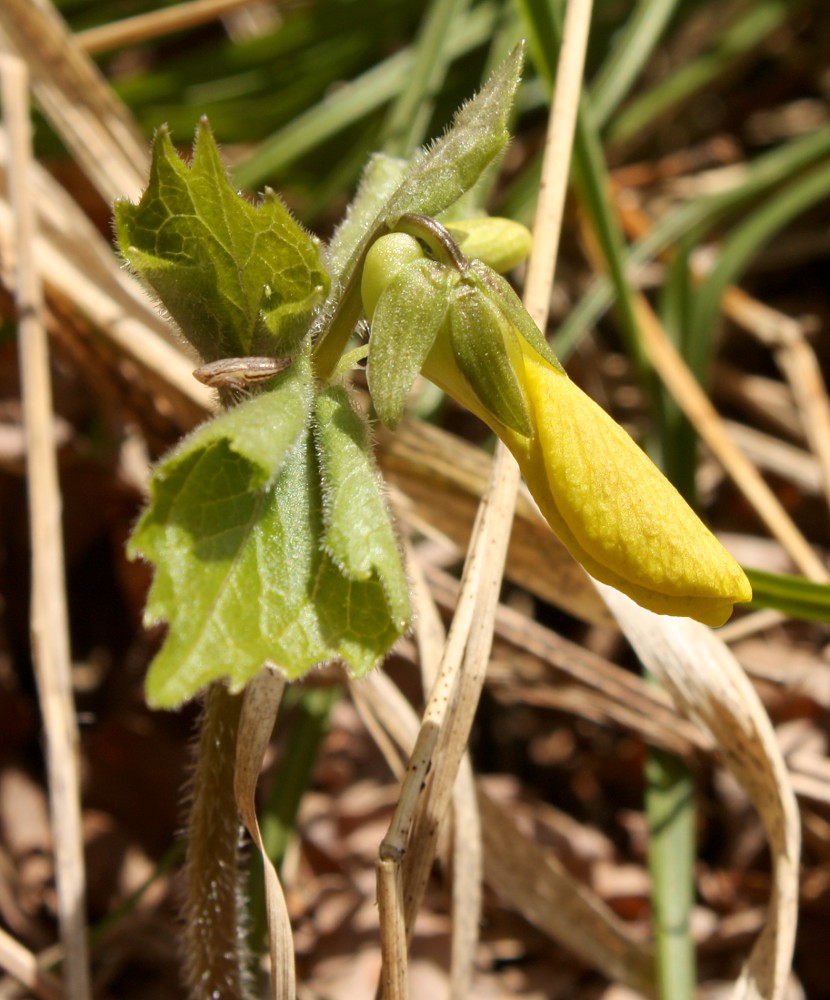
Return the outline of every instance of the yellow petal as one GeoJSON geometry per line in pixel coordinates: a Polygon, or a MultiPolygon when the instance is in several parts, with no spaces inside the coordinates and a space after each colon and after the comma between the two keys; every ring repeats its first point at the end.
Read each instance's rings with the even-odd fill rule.
{"type": "Polygon", "coordinates": [[[533,410],[536,432],[532,441],[509,440],[529,487],[546,518],[572,553],[594,577],[619,589],[647,608],[658,613],[688,616],[710,625],[719,625],[728,619],[734,603],[751,600],[751,588],[744,572],[627,433],[571,381],[528,348],[524,356],[526,388],[533,410]]]}

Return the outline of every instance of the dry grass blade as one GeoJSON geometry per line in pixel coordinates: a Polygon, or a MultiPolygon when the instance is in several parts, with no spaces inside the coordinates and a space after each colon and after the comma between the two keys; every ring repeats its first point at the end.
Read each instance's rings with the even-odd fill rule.
{"type": "Polygon", "coordinates": [[[756,469],[731,442],[715,409],[666,335],[652,309],[642,295],[634,295],[633,299],[639,324],[651,363],[701,437],[721,462],[729,475],[742,491],[774,536],[779,540],[801,571],[814,582],[828,582],[830,576],[823,564],[756,469]]]}
{"type": "MultiPolygon", "coordinates": [[[[830,575],[755,467],[732,442],[720,417],[672,343],[643,295],[633,293],[632,300],[649,360],[687,417],[772,533],[779,541],[804,575],[816,582],[830,582],[830,575]]],[[[753,299],[735,286],[728,286],[723,297],[723,312],[776,350],[776,356],[798,401],[802,414],[802,424],[820,462],[825,483],[830,483],[830,406],[819,367],[799,325],[793,320],[753,299]]],[[[642,215],[622,212],[628,230],[641,234],[650,228],[642,215]]],[[[700,255],[693,265],[699,278],[703,272],[700,255]]],[[[770,405],[765,397],[764,408],[770,405]]]]}
{"type": "Polygon", "coordinates": [[[478,930],[481,917],[483,860],[482,827],[475,787],[475,779],[469,755],[466,751],[461,763],[453,792],[453,858],[452,862],[453,882],[453,932],[451,966],[451,1000],[464,1000],[469,994],[473,976],[475,953],[478,940],[478,930]]]}
{"type": "Polygon", "coordinates": [[[791,482],[808,495],[821,495],[824,488],[823,476],[815,457],[811,453],[771,435],[744,424],[726,420],[724,427],[730,438],[753,463],[762,470],[772,472],[791,482]]]}
{"type": "Polygon", "coordinates": [[[411,931],[435,854],[441,825],[448,806],[483,685],[492,641],[494,615],[497,604],[506,549],[507,530],[513,510],[513,496],[499,486],[509,475],[513,458],[503,452],[494,462],[494,479],[503,468],[505,476],[498,479],[482,500],[481,512],[462,582],[459,604],[441,671],[433,689],[413,756],[420,761],[419,748],[430,746],[431,773],[414,815],[409,844],[403,870],[406,926],[411,931]],[[459,668],[453,643],[454,637],[460,646],[466,637],[466,648],[459,668]],[[462,626],[456,631],[457,620],[462,626]]]}
{"type": "Polygon", "coordinates": [[[257,0],[193,0],[169,7],[123,19],[80,32],[75,35],[76,41],[87,53],[97,53],[146,41],[171,33],[185,30],[219,18],[239,8],[250,5],[257,0]]]}
{"type": "Polygon", "coordinates": [[[65,994],[61,982],[49,973],[44,971],[40,966],[35,956],[0,927],[0,967],[5,969],[39,1000],[64,1000],[65,994]]]}
{"type": "Polygon", "coordinates": [[[756,418],[766,427],[780,431],[783,436],[796,439],[801,438],[802,430],[790,389],[777,380],[753,373],[747,372],[720,359],[713,367],[712,390],[721,399],[734,403],[743,411],[756,418]]]}
{"type": "MultiPolygon", "coordinates": [[[[397,864],[405,857],[403,873],[403,898],[396,901],[388,917],[397,920],[397,910],[402,909],[408,936],[412,929],[435,853],[439,834],[464,750],[483,681],[488,656],[480,657],[471,664],[465,656],[465,648],[474,629],[487,624],[482,612],[477,584],[484,578],[486,569],[504,557],[504,532],[501,543],[472,549],[465,568],[465,580],[438,674],[432,689],[401,791],[401,795],[389,831],[380,848],[380,860],[397,864]]],[[[510,496],[497,505],[488,494],[482,501],[478,523],[492,533],[495,524],[502,523],[506,508],[513,510],[510,496]]],[[[386,866],[378,870],[386,882],[392,878],[390,867],[386,866]]],[[[492,588],[498,598],[498,580],[492,588]]]]}
{"type": "MultiPolygon", "coordinates": [[[[480,506],[463,575],[457,610],[404,782],[398,807],[380,851],[380,874],[389,879],[386,862],[396,863],[403,857],[403,896],[396,909],[402,908],[408,936],[420,906],[438,840],[482,688],[492,645],[493,629],[519,481],[519,469],[505,447],[497,447],[491,480],[480,506]]],[[[568,166],[580,92],[591,14],[591,0],[571,0],[566,11],[554,106],[550,120],[543,171],[538,224],[535,232],[525,303],[541,330],[545,328],[568,176],[568,166]]]]}
{"type": "MultiPolygon", "coordinates": [[[[511,655],[506,676],[493,664],[488,676],[492,691],[503,701],[530,702],[539,705],[562,705],[561,690],[551,683],[555,675],[564,675],[579,684],[583,696],[595,695],[602,722],[612,721],[642,737],[645,742],[685,754],[694,749],[709,750],[710,746],[693,725],[678,717],[676,710],[666,695],[637,676],[583,647],[562,637],[507,606],[499,605],[496,617],[496,635],[520,653],[511,655]],[[526,666],[522,661],[522,652],[535,659],[534,667],[526,666]]],[[[431,587],[442,599],[456,588],[446,575],[431,571],[430,576],[431,587]]],[[[597,713],[588,711],[588,696],[579,700],[580,712],[596,718],[597,713]]]]}
{"type": "MultiPolygon", "coordinates": [[[[653,957],[640,943],[630,937],[623,923],[594,892],[567,873],[551,854],[520,832],[497,805],[479,788],[477,795],[481,814],[484,851],[484,880],[505,901],[548,936],[581,957],[593,968],[648,995],[653,993],[654,976],[653,957]]],[[[404,753],[408,753],[418,735],[418,721],[412,708],[391,680],[384,673],[376,672],[351,685],[352,695],[362,717],[373,730],[383,727],[404,753]]],[[[393,771],[397,771],[401,759],[395,755],[387,758],[393,771]]],[[[387,876],[391,883],[395,870],[390,865],[387,876]]],[[[386,902],[394,907],[394,898],[386,902]]]]}
{"type": "MultiPolygon", "coordinates": [[[[482,891],[483,849],[474,775],[469,753],[465,750],[453,790],[452,813],[452,888],[453,927],[450,978],[450,1000],[463,1000],[468,996],[472,981],[481,919],[482,891]]],[[[416,611],[416,635],[425,690],[431,689],[436,679],[435,673],[447,637],[434,595],[421,564],[410,551],[408,565],[416,611]]]]}
{"type": "Polygon", "coordinates": [[[510,818],[480,789],[479,804],[484,828],[485,862],[488,884],[529,921],[613,980],[651,997],[656,992],[654,958],[648,949],[631,938],[622,921],[604,904],[569,875],[554,856],[543,850],[532,840],[522,835],[510,818]]]}
{"type": "Polygon", "coordinates": [[[294,1000],[295,992],[294,951],[290,920],[281,886],[275,869],[264,847],[256,813],[255,792],[264,754],[270,738],[285,685],[284,679],[274,671],[265,668],[246,686],[238,730],[234,784],[234,793],[239,811],[252,838],[260,852],[264,871],[271,966],[271,1000],[294,1000]]]}
{"type": "Polygon", "coordinates": [[[403,910],[401,903],[404,892],[401,869],[398,859],[390,856],[379,859],[377,866],[377,899],[380,923],[380,942],[381,964],[380,995],[386,1000],[406,1000],[408,993],[406,957],[408,942],[403,910]]]}
{"type": "Polygon", "coordinates": [[[49,0],[5,0],[0,6],[0,46],[19,55],[29,66],[36,98],[47,118],[105,201],[110,204],[116,197],[138,197],[144,185],[149,163],[147,144],[130,113],[86,54],[82,50],[49,0]]]}
{"type": "Polygon", "coordinates": [[[730,651],[713,632],[688,619],[671,619],[646,612],[616,590],[597,584],[643,664],[666,686],[683,712],[700,725],[713,738],[727,766],[759,812],[768,837],[773,865],[773,891],[768,918],[732,994],[738,1000],[779,1000],[784,996],[792,958],[797,916],[800,834],[798,810],[772,725],[753,687],[730,651]]]}
{"type": "Polygon", "coordinates": [[[17,262],[15,288],[27,459],[29,512],[32,559],[32,599],[31,626],[34,662],[45,729],[51,815],[55,846],[59,920],[65,952],[68,993],[77,1000],[91,996],[85,918],[85,875],[78,764],[79,737],[73,704],[60,500],[55,450],[48,345],[43,319],[43,296],[35,254],[36,213],[31,182],[31,138],[28,102],[28,73],[22,62],[6,55],[0,64],[3,106],[11,142],[10,195],[15,214],[14,241],[17,262]]]}
{"type": "MultiPolygon", "coordinates": [[[[202,410],[212,409],[212,394],[190,375],[194,364],[178,349],[175,333],[138,283],[119,264],[110,247],[80,208],[39,164],[33,162],[30,178],[38,203],[48,204],[50,209],[35,237],[35,255],[45,286],[47,299],[57,299],[110,341],[119,353],[135,361],[154,376],[159,388],[169,397],[169,387],[202,410]]],[[[9,245],[12,240],[13,216],[10,205],[0,194],[0,244],[9,245]]],[[[0,129],[0,177],[8,170],[9,146],[6,133],[0,129]]]]}
{"type": "Polygon", "coordinates": [[[723,305],[725,314],[751,332],[772,349],[778,365],[792,391],[799,411],[804,432],[820,469],[825,501],[830,505],[830,405],[824,380],[816,354],[807,339],[803,324],[758,301],[737,288],[729,288],[724,296],[723,305]]]}

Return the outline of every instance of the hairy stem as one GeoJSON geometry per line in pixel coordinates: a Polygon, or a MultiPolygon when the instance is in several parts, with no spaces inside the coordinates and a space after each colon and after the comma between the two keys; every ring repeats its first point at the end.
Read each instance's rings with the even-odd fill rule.
{"type": "Polygon", "coordinates": [[[182,914],[185,922],[183,938],[185,978],[191,1000],[242,1000],[249,996],[249,958],[245,940],[245,919],[238,867],[240,847],[240,823],[233,791],[236,742],[242,695],[231,695],[223,684],[215,683],[207,690],[196,753],[189,821],[182,914]]]}

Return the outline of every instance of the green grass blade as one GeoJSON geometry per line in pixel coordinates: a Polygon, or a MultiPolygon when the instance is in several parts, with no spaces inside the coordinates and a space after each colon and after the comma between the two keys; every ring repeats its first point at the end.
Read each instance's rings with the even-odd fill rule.
{"type": "Polygon", "coordinates": [[[659,995],[665,1000],[693,1000],[696,983],[695,953],[690,924],[694,895],[695,824],[695,784],[691,771],[682,759],[666,751],[653,747],[649,749],[646,765],[646,808],[649,825],[648,859],[653,884],[652,901],[659,995]]]}
{"type": "Polygon", "coordinates": [[[617,34],[612,51],[593,80],[591,88],[591,103],[596,127],[601,129],[624,100],[662,36],[666,26],[679,5],[679,0],[640,0],[624,26],[617,34]]]}
{"type": "MultiPolygon", "coordinates": [[[[627,254],[626,267],[636,267],[650,260],[684,236],[698,230],[705,232],[716,224],[723,223],[752,200],[768,197],[769,191],[792,177],[795,173],[830,157],[830,126],[825,126],[811,134],[793,141],[766,154],[748,166],[742,183],[726,191],[700,197],[679,206],[656,222],[651,232],[633,245],[627,254]]],[[[554,347],[558,355],[567,357],[586,330],[593,326],[614,301],[615,293],[612,283],[606,276],[599,276],[559,329],[554,340],[554,347]]]]}
{"type": "MultiPolygon", "coordinates": [[[[357,122],[395,98],[404,86],[415,65],[415,55],[412,48],[406,48],[374,67],[346,86],[339,89],[264,141],[250,158],[234,171],[234,183],[243,188],[255,188],[277,175],[297,159],[334,136],[347,130],[357,122]]],[[[469,14],[462,24],[455,23],[446,49],[450,58],[455,59],[481,45],[490,37],[495,22],[496,10],[494,4],[485,4],[469,14]]]]}
{"type": "Polygon", "coordinates": [[[723,293],[730,284],[736,283],[754,256],[781,229],[795,218],[826,198],[830,195],[830,171],[824,163],[795,178],[791,183],[769,200],[761,204],[723,243],[715,265],[695,294],[687,338],[688,345],[687,358],[691,368],[702,382],[706,380],[710,346],[718,316],[723,293]]]}
{"type": "Polygon", "coordinates": [[[725,74],[733,70],[744,57],[774,31],[791,18],[800,5],[792,0],[756,0],[748,8],[744,16],[721,34],[716,45],[710,50],[691,62],[677,68],[660,83],[635,100],[617,116],[608,136],[610,143],[620,143],[637,135],[657,119],[664,116],[725,74]]]}
{"type": "Polygon", "coordinates": [[[441,86],[452,58],[448,48],[452,25],[465,16],[470,0],[433,0],[423,21],[415,47],[412,69],[390,112],[381,135],[381,146],[388,155],[408,159],[424,139],[434,105],[434,98],[441,86]]]}
{"type": "Polygon", "coordinates": [[[750,607],[754,609],[773,608],[792,617],[811,621],[830,622],[830,586],[814,582],[798,577],[745,568],[745,572],[753,588],[753,599],[750,607]]]}

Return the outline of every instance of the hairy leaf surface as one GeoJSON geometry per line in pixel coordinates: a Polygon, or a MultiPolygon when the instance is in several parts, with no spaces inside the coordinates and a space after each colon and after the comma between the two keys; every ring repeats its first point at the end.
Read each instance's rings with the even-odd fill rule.
{"type": "Polygon", "coordinates": [[[175,707],[215,679],[227,678],[234,689],[242,688],[267,660],[292,680],[317,664],[341,658],[355,676],[375,666],[409,624],[409,602],[399,553],[367,447],[365,427],[350,406],[344,390],[328,389],[314,402],[310,365],[302,358],[267,391],[198,429],[154,471],[150,502],[129,543],[132,555],[142,555],[156,566],[145,615],[147,623],[168,622],[166,641],[151,667],[147,683],[148,700],[159,707],[175,707]]]}
{"type": "Polygon", "coordinates": [[[117,234],[122,253],[154,292],[205,361],[245,355],[279,355],[293,353],[308,328],[312,314],[326,295],[330,281],[321,259],[318,241],[303,230],[273,192],[267,192],[259,206],[251,205],[232,188],[207,123],[199,125],[192,164],[188,166],[179,158],[165,129],[159,129],[154,142],[149,184],[138,205],[119,201],[115,207],[117,234]]]}

